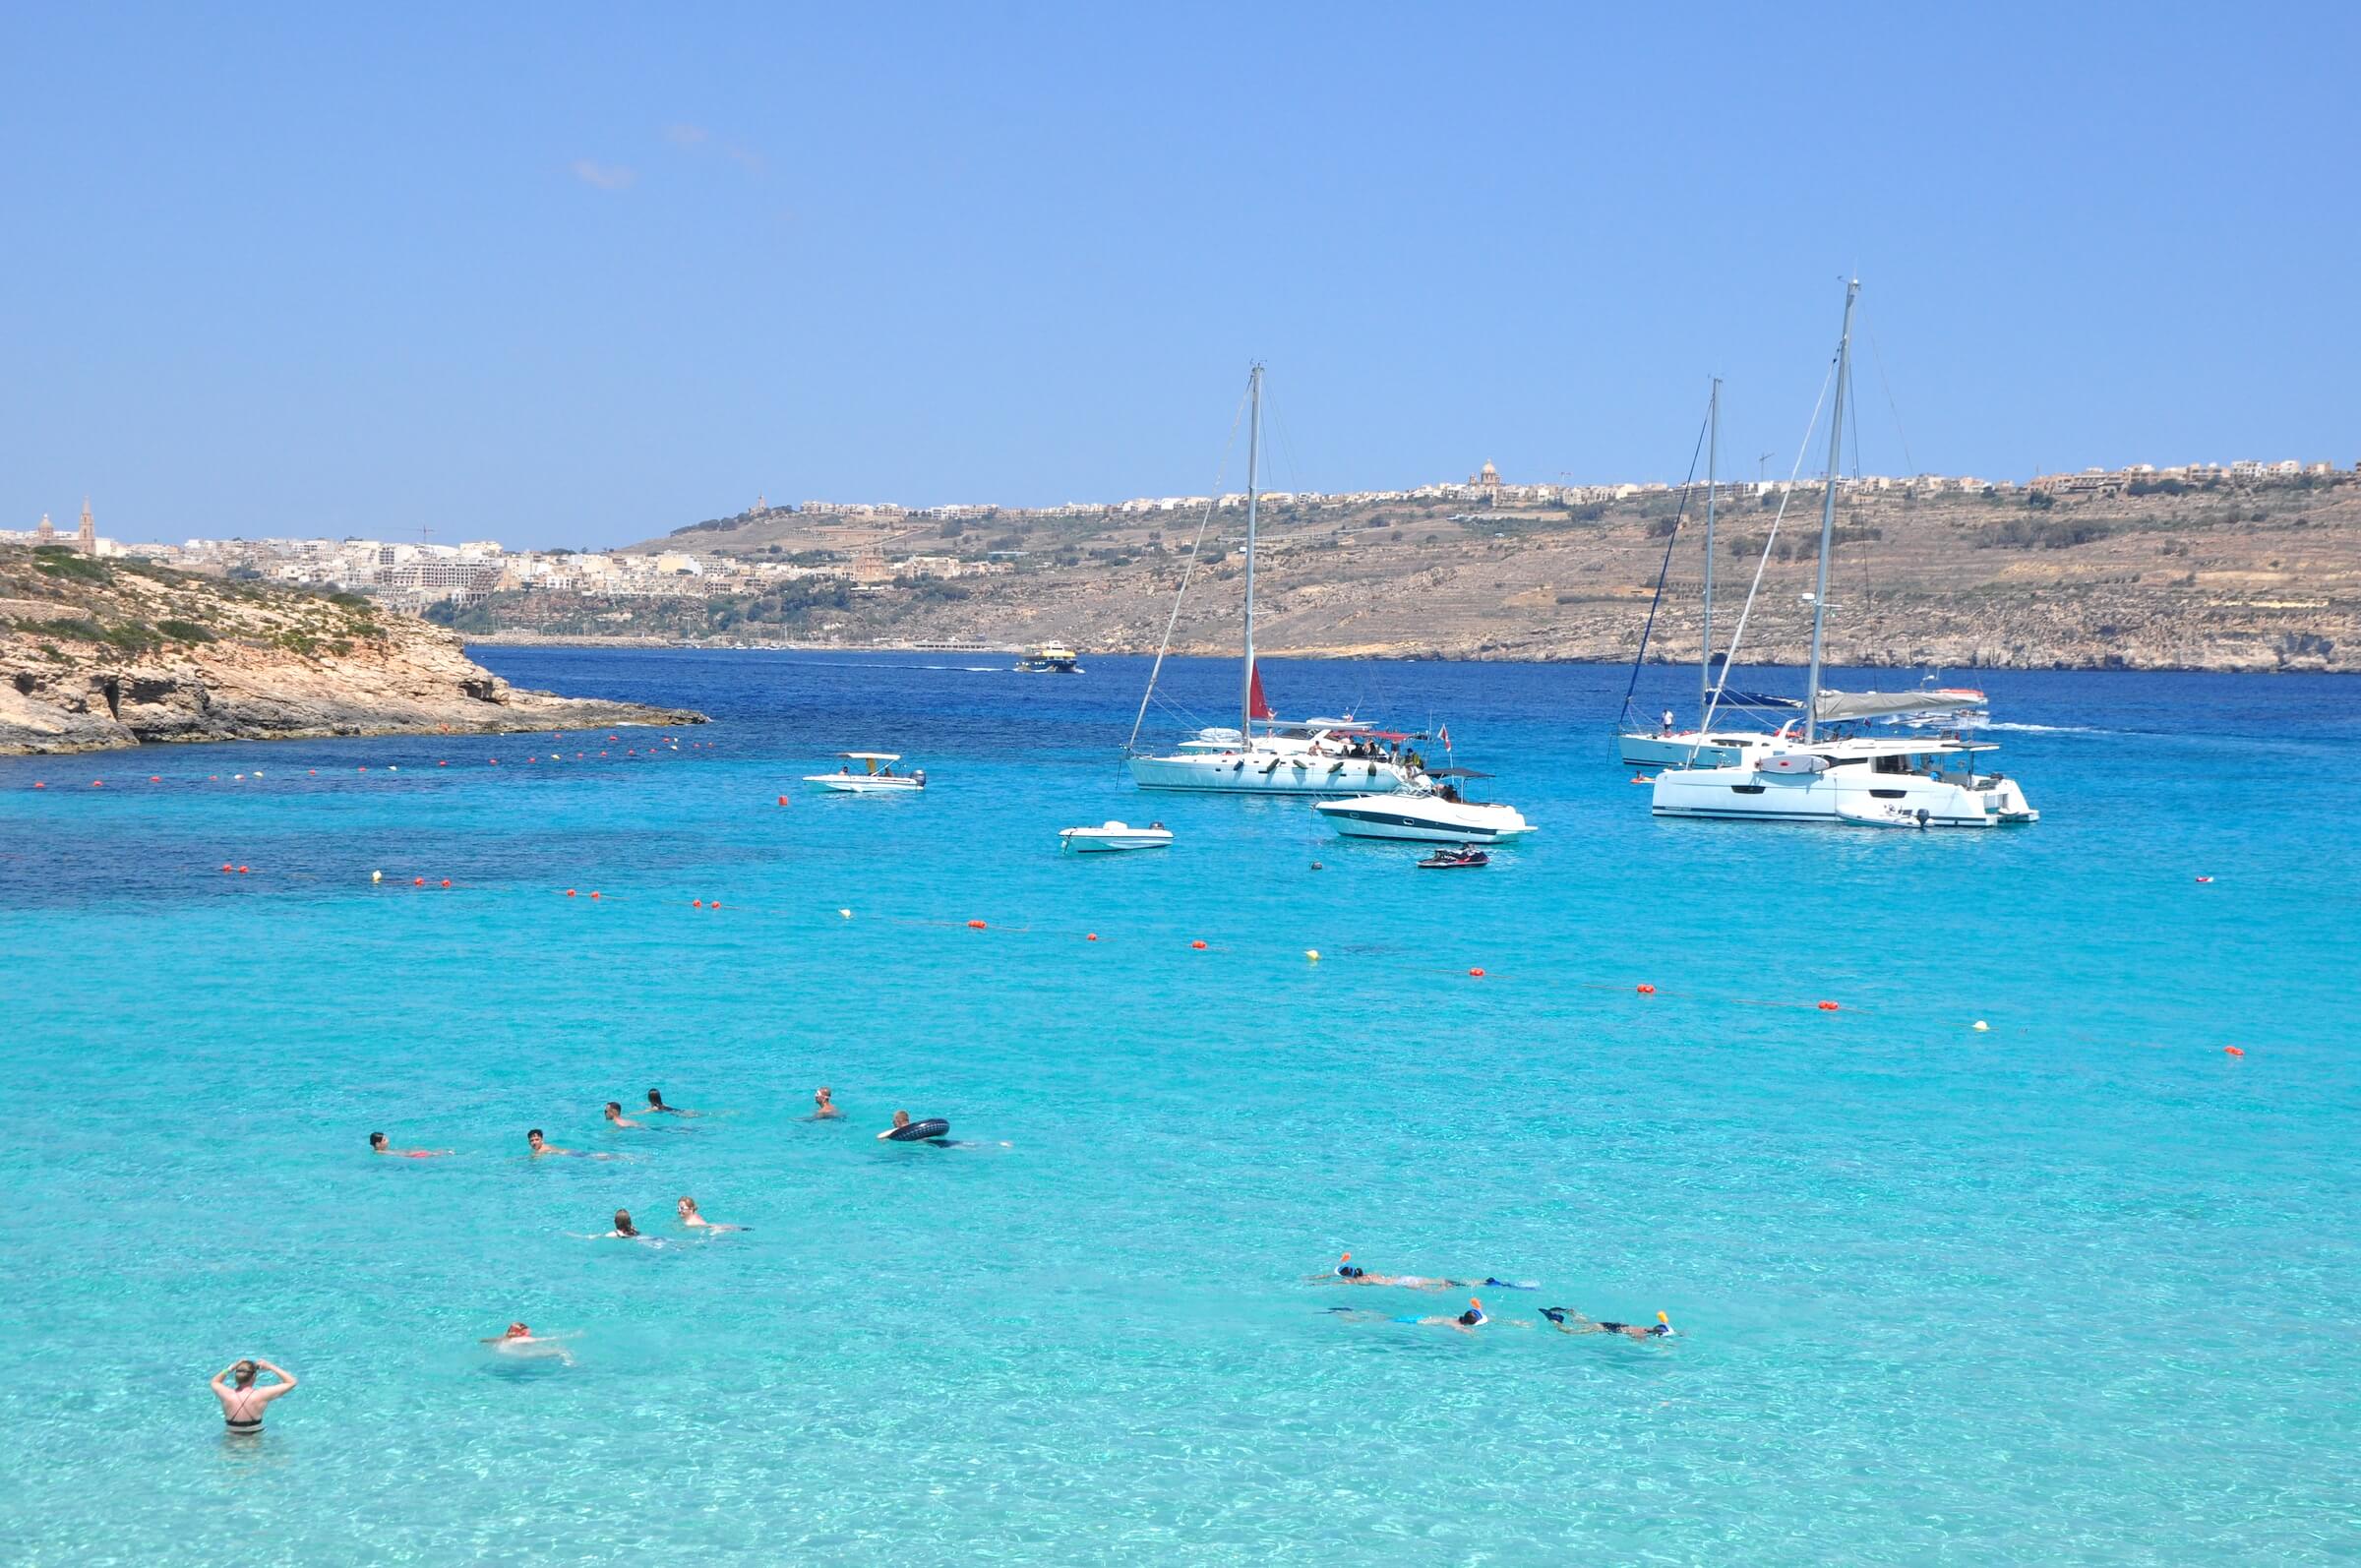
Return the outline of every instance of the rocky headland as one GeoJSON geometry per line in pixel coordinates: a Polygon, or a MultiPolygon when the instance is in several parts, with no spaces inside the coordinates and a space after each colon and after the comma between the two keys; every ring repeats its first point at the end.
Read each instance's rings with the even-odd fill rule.
{"type": "Polygon", "coordinates": [[[702,722],[701,714],[515,689],[468,658],[458,634],[349,594],[321,595],[185,573],[135,561],[95,559],[63,547],[0,547],[0,754],[88,752],[152,743],[418,733],[493,733],[636,724],[667,726],[702,722]]]}

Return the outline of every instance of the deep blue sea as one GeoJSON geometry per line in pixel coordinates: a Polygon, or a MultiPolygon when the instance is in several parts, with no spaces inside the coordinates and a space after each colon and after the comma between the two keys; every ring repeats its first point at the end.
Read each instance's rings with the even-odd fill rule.
{"type": "MultiPolygon", "coordinates": [[[[2361,1558],[2361,1069],[2354,1043],[2361,685],[2350,679],[1988,673],[2002,756],[2044,815],[2034,827],[1956,834],[1654,820],[1608,742],[1626,672],[1582,666],[1265,663],[1277,705],[1435,726],[1542,829],[1480,873],[1417,872],[1415,850],[1337,841],[1304,804],[1138,794],[1120,762],[1147,661],[1094,656],[1080,678],[1014,675],[996,657],[483,650],[517,684],[699,707],[716,722],[676,731],[252,744],[0,762],[0,1149],[10,1279],[0,1319],[0,1562],[2351,1563],[2361,1558]],[[301,1376],[259,1439],[226,1439],[206,1378],[252,1353],[301,1376]],[[931,775],[923,798],[825,798],[798,783],[843,749],[897,750],[931,775]],[[1165,853],[1060,857],[1059,826],[1158,816],[1179,834],[1165,853]],[[1413,1291],[1323,1282],[1345,1250],[1374,1272],[1538,1281],[1540,1290],[1413,1291]],[[572,1336],[573,1366],[493,1357],[476,1343],[514,1319],[572,1336]],[[1679,1329],[1656,1344],[1536,1327],[1541,1305],[1679,1329]],[[949,1118],[961,1148],[884,1146],[871,1137],[897,1108],[949,1118]],[[702,1116],[616,1130],[599,1110],[654,1087],[702,1116]],[[673,1220],[681,1194],[746,1231],[698,1240],[673,1220]],[[1494,1316],[1476,1334],[1395,1317],[1459,1310],[1475,1293],[1494,1316]],[[526,1128],[610,1160],[525,1157],[526,1128]],[[373,1158],[374,1129],[449,1159],[373,1158]],[[653,1241],[591,1239],[626,1206],[653,1241]],[[820,1083],[850,1115],[804,1120],[820,1083]]],[[[1147,736],[1235,710],[1235,664],[1178,660],[1147,736]]],[[[1688,702],[1693,675],[1649,671],[1642,709],[1688,702]]]]}

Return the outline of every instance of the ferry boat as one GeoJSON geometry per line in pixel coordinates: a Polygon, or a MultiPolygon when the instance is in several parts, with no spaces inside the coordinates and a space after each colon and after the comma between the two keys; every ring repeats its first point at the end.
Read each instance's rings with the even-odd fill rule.
{"type": "Polygon", "coordinates": [[[1075,650],[1061,644],[1048,643],[1019,658],[1014,667],[1017,672],[1034,673],[1083,674],[1075,650]]]}

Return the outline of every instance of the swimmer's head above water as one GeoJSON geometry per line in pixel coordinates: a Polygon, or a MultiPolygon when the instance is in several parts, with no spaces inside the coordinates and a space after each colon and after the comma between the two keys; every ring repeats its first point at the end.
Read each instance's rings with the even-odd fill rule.
{"type": "Polygon", "coordinates": [[[369,1145],[374,1151],[385,1152],[388,1144],[388,1136],[381,1131],[369,1133],[369,1145]]]}
{"type": "Polygon", "coordinates": [[[664,1106],[659,1089],[651,1087],[647,1092],[647,1102],[650,1109],[659,1110],[669,1109],[664,1106]]]}
{"type": "Polygon", "coordinates": [[[255,1382],[259,1365],[251,1358],[238,1361],[231,1367],[231,1375],[235,1386],[241,1389],[249,1387],[255,1382]]]}
{"type": "Polygon", "coordinates": [[[1338,1277],[1349,1279],[1360,1279],[1365,1275],[1365,1269],[1351,1265],[1351,1252],[1345,1252],[1342,1256],[1335,1272],[1338,1277]]]}
{"type": "Polygon", "coordinates": [[[528,1325],[521,1321],[513,1321],[506,1329],[503,1338],[509,1340],[527,1339],[531,1337],[528,1325]]]}
{"type": "Polygon", "coordinates": [[[631,1215],[627,1209],[617,1209],[614,1218],[614,1227],[617,1234],[626,1237],[635,1237],[639,1235],[633,1222],[631,1215]]]}
{"type": "Polygon", "coordinates": [[[1480,1299],[1471,1297],[1469,1310],[1459,1315],[1456,1320],[1461,1326],[1472,1327],[1480,1325],[1487,1321],[1487,1315],[1482,1307],[1480,1299]]]}
{"type": "Polygon", "coordinates": [[[892,1116],[892,1127],[898,1129],[908,1126],[911,1120],[910,1114],[905,1110],[896,1110],[892,1116]]]}
{"type": "Polygon", "coordinates": [[[545,1147],[545,1141],[542,1129],[534,1128],[528,1131],[527,1138],[529,1148],[538,1151],[545,1147]]]}

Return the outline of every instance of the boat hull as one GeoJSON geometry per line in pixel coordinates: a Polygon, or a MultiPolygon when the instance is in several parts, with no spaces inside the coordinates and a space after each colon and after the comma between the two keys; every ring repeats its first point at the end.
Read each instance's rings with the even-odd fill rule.
{"type": "Polygon", "coordinates": [[[1962,781],[1913,774],[1886,774],[1855,766],[1785,773],[1741,766],[1711,769],[1665,769],[1653,781],[1652,812],[1658,816],[1779,821],[1815,821],[1859,825],[1985,828],[2039,819],[2011,780],[1962,781]]]}
{"type": "Polygon", "coordinates": [[[1157,832],[1142,830],[1126,833],[1114,833],[1104,829],[1068,829],[1060,832],[1061,848],[1074,853],[1118,853],[1170,847],[1174,837],[1169,831],[1157,832]]]}
{"type": "Polygon", "coordinates": [[[1501,843],[1534,830],[1531,824],[1512,807],[1446,803],[1427,798],[1373,795],[1350,800],[1321,803],[1314,808],[1341,835],[1398,841],[1460,844],[1501,843]]]}
{"type": "Polygon", "coordinates": [[[1393,790],[1408,781],[1408,771],[1396,763],[1379,759],[1335,757],[1306,753],[1300,755],[1258,754],[1244,756],[1234,753],[1199,755],[1134,756],[1128,760],[1136,784],[1144,789],[1281,796],[1351,796],[1393,790]]]}
{"type": "Polygon", "coordinates": [[[889,794],[922,792],[925,786],[913,779],[869,777],[860,775],[808,775],[805,781],[826,791],[851,794],[889,794]]]}
{"type": "Polygon", "coordinates": [[[1712,768],[1740,765],[1750,748],[1767,742],[1769,737],[1746,737],[1718,732],[1701,737],[1694,731],[1664,734],[1653,732],[1627,732],[1618,737],[1621,758],[1625,765],[1712,768]]]}

